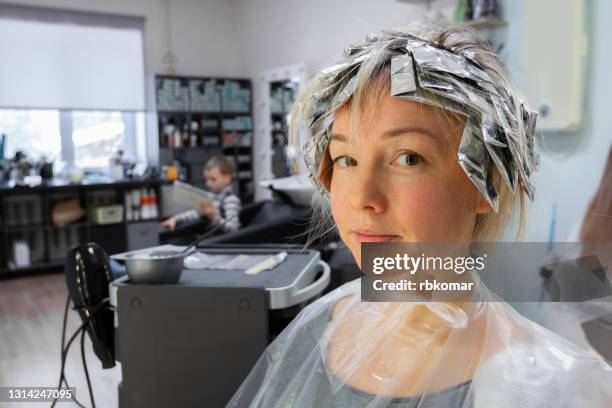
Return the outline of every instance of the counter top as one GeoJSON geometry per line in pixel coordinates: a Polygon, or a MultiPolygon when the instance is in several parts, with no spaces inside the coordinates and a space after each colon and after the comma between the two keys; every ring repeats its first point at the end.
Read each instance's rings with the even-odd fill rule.
{"type": "Polygon", "coordinates": [[[97,181],[84,181],[76,183],[72,183],[67,180],[55,179],[48,182],[45,182],[38,185],[24,185],[8,183],[4,183],[0,184],[0,194],[21,194],[77,190],[82,189],[125,188],[134,188],[147,187],[165,184],[170,184],[173,182],[162,180],[127,180],[105,181],[95,180],[97,181]]]}

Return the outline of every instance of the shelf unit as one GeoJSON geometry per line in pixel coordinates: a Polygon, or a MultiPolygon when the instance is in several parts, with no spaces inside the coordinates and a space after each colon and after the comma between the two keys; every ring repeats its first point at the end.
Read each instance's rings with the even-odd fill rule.
{"type": "Polygon", "coordinates": [[[287,119],[296,96],[296,90],[297,84],[289,80],[279,80],[270,82],[270,117],[271,125],[270,129],[271,133],[272,165],[272,172],[274,177],[278,178],[290,176],[292,172],[290,168],[291,164],[287,156],[288,138],[288,121],[287,119]]]}
{"type": "Polygon", "coordinates": [[[151,231],[157,234],[160,219],[156,218],[134,221],[126,221],[124,211],[124,220],[118,223],[101,225],[94,223],[87,209],[92,206],[111,204],[125,204],[125,193],[135,189],[153,189],[156,193],[159,205],[161,201],[161,186],[167,182],[148,180],[88,184],[50,184],[31,187],[23,186],[12,187],[0,185],[0,278],[18,277],[25,274],[58,269],[64,265],[66,252],[75,245],[90,242],[96,242],[109,254],[126,251],[133,248],[129,239],[145,226],[150,227],[151,231]],[[61,227],[52,223],[52,209],[57,202],[78,198],[81,208],[85,209],[85,214],[74,222],[61,227]],[[14,241],[26,241],[30,256],[30,266],[12,267],[14,241]],[[105,202],[99,201],[101,196],[107,197],[105,202]]]}
{"type": "Polygon", "coordinates": [[[235,189],[244,204],[254,200],[252,93],[251,81],[247,79],[157,75],[156,80],[156,95],[160,156],[160,165],[168,165],[177,160],[186,170],[185,181],[199,187],[205,187],[202,170],[207,160],[218,153],[232,157],[236,165],[235,189]]]}

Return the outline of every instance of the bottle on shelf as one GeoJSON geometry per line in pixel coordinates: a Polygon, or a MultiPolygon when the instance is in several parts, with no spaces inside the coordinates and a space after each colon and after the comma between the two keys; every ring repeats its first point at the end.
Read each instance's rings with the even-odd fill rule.
{"type": "Polygon", "coordinates": [[[140,197],[141,219],[145,220],[150,218],[149,196],[146,189],[142,188],[140,195],[140,197]]]}
{"type": "Polygon", "coordinates": [[[181,146],[189,146],[190,136],[189,124],[188,123],[184,123],[183,125],[183,129],[181,137],[182,138],[181,142],[181,146]]]}
{"type": "Polygon", "coordinates": [[[172,142],[171,146],[175,148],[180,148],[182,144],[181,136],[181,132],[178,128],[176,129],[175,129],[172,135],[172,142]]]}
{"type": "Polygon", "coordinates": [[[131,194],[128,190],[125,194],[124,200],[125,210],[125,220],[128,221],[132,221],[133,219],[132,203],[131,198],[131,194]]]}
{"type": "Polygon", "coordinates": [[[151,188],[149,192],[150,204],[150,210],[151,218],[156,219],[160,216],[159,215],[157,199],[156,193],[154,188],[151,188]]]}
{"type": "Polygon", "coordinates": [[[136,189],[131,190],[132,206],[132,212],[133,220],[136,221],[140,220],[141,218],[140,204],[141,200],[140,194],[140,190],[136,189]]]}

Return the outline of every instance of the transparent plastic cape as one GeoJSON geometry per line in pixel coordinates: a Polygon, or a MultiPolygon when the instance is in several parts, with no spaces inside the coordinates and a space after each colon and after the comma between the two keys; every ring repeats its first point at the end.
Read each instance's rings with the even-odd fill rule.
{"type": "Polygon", "coordinates": [[[606,359],[612,362],[612,299],[606,298],[607,301],[598,300],[585,302],[549,302],[540,304],[539,308],[534,318],[536,322],[567,339],[584,349],[591,350],[595,353],[599,353],[588,338],[586,325],[590,324],[599,326],[603,329],[609,331],[609,338],[605,338],[597,339],[596,345],[600,345],[603,341],[608,343],[606,359]]]}
{"type": "MultiPolygon", "coordinates": [[[[459,304],[436,302],[362,302],[359,279],[344,285],[306,307],[270,345],[229,403],[228,407],[419,407],[495,407],[499,408],[554,407],[612,407],[612,369],[599,355],[522,316],[479,282],[478,291],[479,301],[459,304]]],[[[610,313],[610,302],[591,309],[588,315],[610,313]]],[[[576,325],[564,325],[565,331],[576,325]]],[[[575,324],[578,314],[572,313],[575,324]]]]}

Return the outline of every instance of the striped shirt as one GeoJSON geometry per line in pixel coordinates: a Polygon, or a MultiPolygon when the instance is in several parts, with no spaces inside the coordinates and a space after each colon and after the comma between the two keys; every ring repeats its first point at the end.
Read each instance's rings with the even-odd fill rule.
{"type": "MultiPolygon", "coordinates": [[[[222,189],[219,193],[215,194],[213,201],[213,205],[219,217],[215,221],[215,225],[222,223],[228,220],[220,229],[224,232],[229,232],[238,230],[240,227],[240,222],[239,215],[241,208],[241,201],[239,197],[232,192],[232,187],[231,184],[222,189]]],[[[187,221],[191,221],[199,219],[202,215],[195,209],[180,213],[175,216],[177,223],[181,223],[187,221]]]]}

